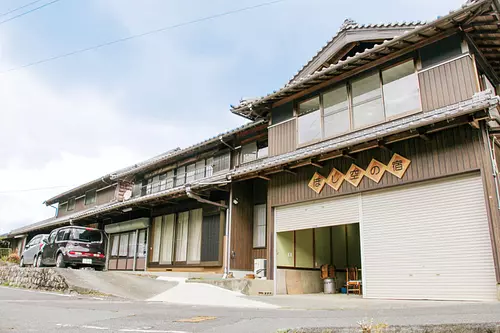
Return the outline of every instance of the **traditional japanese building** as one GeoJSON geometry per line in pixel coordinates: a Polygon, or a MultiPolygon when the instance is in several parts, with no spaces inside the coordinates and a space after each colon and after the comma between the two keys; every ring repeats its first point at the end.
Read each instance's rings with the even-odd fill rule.
{"type": "Polygon", "coordinates": [[[467,1],[463,7],[428,23],[399,23],[383,25],[359,25],[348,19],[338,33],[283,87],[264,97],[242,102],[231,111],[252,120],[268,119],[269,157],[236,169],[232,174],[232,182],[257,177],[268,179],[267,215],[268,219],[268,272],[278,294],[321,292],[320,265],[328,264],[335,268],[337,287],[343,287],[347,278],[369,298],[472,300],[496,300],[499,296],[500,215],[497,158],[500,146],[494,136],[499,130],[499,98],[497,94],[500,72],[500,39],[499,2],[490,0],[467,1]]]}

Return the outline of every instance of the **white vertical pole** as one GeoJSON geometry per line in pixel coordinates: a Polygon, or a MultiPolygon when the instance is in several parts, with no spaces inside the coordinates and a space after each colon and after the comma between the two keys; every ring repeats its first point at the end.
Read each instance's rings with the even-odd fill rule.
{"type": "Polygon", "coordinates": [[[133,271],[136,271],[137,252],[138,250],[138,235],[139,231],[138,228],[135,232],[134,253],[133,267],[133,271]]]}
{"type": "Polygon", "coordinates": [[[274,270],[273,277],[274,282],[273,285],[273,293],[276,297],[277,293],[277,245],[277,241],[276,220],[276,209],[274,208],[270,208],[274,211],[272,212],[273,216],[273,220],[274,224],[273,233],[273,272],[274,270]]]}

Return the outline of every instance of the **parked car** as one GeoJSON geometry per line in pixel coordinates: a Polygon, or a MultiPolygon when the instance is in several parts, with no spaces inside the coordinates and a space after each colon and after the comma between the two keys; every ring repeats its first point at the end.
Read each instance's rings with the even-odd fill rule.
{"type": "Polygon", "coordinates": [[[48,238],[49,234],[40,234],[33,237],[30,241],[25,247],[20,259],[20,266],[23,267],[28,265],[36,266],[39,256],[44,245],[44,240],[48,238]]]}
{"type": "Polygon", "coordinates": [[[40,266],[55,266],[61,268],[69,266],[77,268],[82,267],[91,267],[101,271],[105,265],[105,256],[104,235],[102,231],[97,229],[75,226],[68,226],[53,230],[45,241],[40,259],[40,266]]]}

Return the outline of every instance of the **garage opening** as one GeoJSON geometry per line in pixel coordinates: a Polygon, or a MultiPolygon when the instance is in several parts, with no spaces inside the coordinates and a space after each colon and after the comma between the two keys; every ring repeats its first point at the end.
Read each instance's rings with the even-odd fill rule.
{"type": "Polygon", "coordinates": [[[321,267],[326,264],[330,266],[330,276],[334,278],[334,292],[347,292],[345,287],[348,269],[355,270],[358,274],[357,278],[361,280],[362,268],[359,223],[353,223],[324,227],[282,232],[277,233],[277,282],[278,294],[300,294],[319,293],[323,292],[323,281],[321,277],[321,267]]]}
{"type": "Polygon", "coordinates": [[[363,297],[370,298],[455,300],[496,300],[496,275],[482,181],[479,174],[472,173],[462,175],[334,198],[307,202],[275,208],[276,252],[276,293],[282,294],[320,293],[323,287],[319,269],[325,262],[334,265],[337,291],[344,286],[346,278],[345,269],[355,267],[358,274],[357,281],[361,280],[363,297]]]}

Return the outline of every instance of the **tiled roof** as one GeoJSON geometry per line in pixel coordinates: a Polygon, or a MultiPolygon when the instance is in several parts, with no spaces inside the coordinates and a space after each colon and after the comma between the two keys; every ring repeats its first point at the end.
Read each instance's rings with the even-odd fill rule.
{"type": "Polygon", "coordinates": [[[351,19],[346,19],[343,23],[340,28],[337,32],[308,62],[298,70],[294,76],[289,80],[288,84],[292,83],[302,72],[305,69],[316,59],[344,32],[350,30],[362,30],[373,29],[396,28],[413,28],[427,24],[425,21],[397,22],[388,23],[370,24],[359,24],[351,19]]]}
{"type": "Polygon", "coordinates": [[[408,43],[414,44],[429,38],[449,29],[457,26],[474,16],[475,13],[490,5],[493,0],[479,0],[464,5],[459,10],[453,11],[449,14],[424,25],[416,27],[406,33],[365,50],[327,67],[322,68],[312,73],[292,81],[288,83],[278,90],[259,98],[243,101],[237,106],[232,108],[232,112],[249,118],[256,117],[249,114],[251,110],[254,115],[256,110],[266,107],[277,101],[290,96],[300,91],[308,88],[342,74],[350,71],[367,63],[383,57],[394,52],[405,49],[408,43]]]}
{"type": "Polygon", "coordinates": [[[51,204],[56,203],[59,199],[72,194],[73,193],[80,190],[87,189],[92,186],[96,186],[104,180],[115,180],[125,176],[145,170],[159,164],[165,163],[166,161],[191,152],[204,146],[212,143],[218,141],[220,137],[225,138],[239,132],[256,126],[265,122],[263,121],[258,121],[254,122],[251,122],[227,131],[193,145],[187,147],[183,149],[179,148],[176,148],[146,160],[118,170],[64,192],[53,197],[45,201],[46,204],[51,204]]]}
{"type": "Polygon", "coordinates": [[[116,172],[111,175],[111,179],[115,179],[147,169],[157,164],[164,163],[168,160],[193,151],[202,147],[218,141],[222,138],[226,138],[235,134],[242,131],[255,127],[266,122],[263,120],[259,121],[251,122],[238,127],[228,131],[218,134],[210,138],[193,145],[187,147],[183,149],[179,149],[174,151],[170,154],[164,156],[160,155],[158,157],[147,160],[143,162],[139,163],[134,166],[127,168],[120,172],[121,171],[116,172]]]}
{"type": "Polygon", "coordinates": [[[428,112],[423,112],[376,126],[371,128],[350,133],[346,135],[306,147],[284,154],[267,158],[234,170],[231,174],[232,177],[244,176],[252,173],[256,173],[263,170],[284,165],[293,162],[305,159],[333,151],[346,148],[361,143],[385,137],[389,135],[398,133],[441,121],[480,110],[496,106],[500,103],[499,96],[494,96],[490,90],[475,94],[473,98],[459,103],[428,112]]]}

